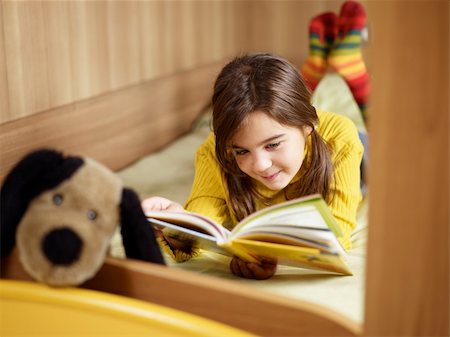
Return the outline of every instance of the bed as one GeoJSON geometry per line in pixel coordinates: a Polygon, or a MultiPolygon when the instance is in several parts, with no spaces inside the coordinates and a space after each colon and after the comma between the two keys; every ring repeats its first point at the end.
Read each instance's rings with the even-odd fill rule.
{"type": "MultiPolygon", "coordinates": [[[[125,259],[120,233],[116,232],[111,245],[111,256],[97,275],[82,286],[89,289],[121,295],[164,305],[242,329],[260,335],[284,336],[313,335],[360,335],[364,312],[365,239],[367,234],[367,201],[361,205],[359,216],[359,227],[353,238],[355,248],[349,256],[349,263],[354,273],[350,278],[285,266],[279,266],[276,276],[269,280],[259,282],[235,277],[228,270],[229,257],[205,251],[201,256],[182,264],[175,263],[166,255],[167,268],[125,259]]],[[[143,198],[153,195],[161,195],[183,203],[189,194],[194,171],[193,162],[195,151],[210,131],[211,111],[207,98],[203,104],[198,104],[198,113],[193,116],[191,125],[186,132],[164,147],[117,171],[125,185],[132,188],[143,198]]],[[[317,89],[314,97],[315,105],[327,110],[331,96],[335,98],[334,109],[344,111],[364,132],[364,124],[358,118],[358,109],[346,85],[340,77],[330,74],[317,89]],[[321,92],[330,90],[336,94],[323,97],[321,92]]],[[[15,254],[2,266],[2,275],[11,278],[30,280],[17,262],[15,254]]]]}

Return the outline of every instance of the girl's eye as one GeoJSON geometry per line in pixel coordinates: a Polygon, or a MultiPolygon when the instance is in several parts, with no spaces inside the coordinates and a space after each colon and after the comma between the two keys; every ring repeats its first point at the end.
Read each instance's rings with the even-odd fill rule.
{"type": "Polygon", "coordinates": [[[278,142],[276,143],[272,143],[267,145],[266,148],[269,149],[274,149],[278,147],[281,143],[282,142],[278,142]]]}
{"type": "Polygon", "coordinates": [[[93,210],[89,210],[87,213],[87,216],[89,220],[95,220],[97,217],[97,212],[93,210]]]}
{"type": "Polygon", "coordinates": [[[245,154],[249,152],[246,150],[236,150],[234,151],[235,155],[240,156],[245,154]]]}
{"type": "Polygon", "coordinates": [[[55,194],[52,199],[53,203],[58,206],[62,204],[63,200],[63,196],[60,194],[55,194]]]}

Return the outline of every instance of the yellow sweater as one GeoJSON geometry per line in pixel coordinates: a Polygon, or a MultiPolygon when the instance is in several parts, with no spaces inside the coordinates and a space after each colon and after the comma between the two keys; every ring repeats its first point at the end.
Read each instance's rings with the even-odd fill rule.
{"type": "MultiPolygon", "coordinates": [[[[356,224],[356,211],[361,200],[360,181],[360,166],[363,153],[363,147],[359,139],[357,129],[351,120],[344,116],[328,112],[318,111],[319,123],[317,130],[322,137],[332,148],[332,159],[334,167],[334,183],[330,189],[333,196],[330,206],[332,212],[341,227],[344,234],[341,241],[346,249],[351,248],[350,235],[356,224]]],[[[203,214],[228,227],[233,227],[238,222],[231,215],[231,209],[229,200],[215,153],[215,138],[212,132],[199,148],[195,160],[195,176],[190,195],[185,204],[186,210],[203,214]]],[[[275,192],[265,188],[262,184],[258,184],[258,191],[267,196],[272,196],[273,203],[278,203],[286,200],[284,191],[275,192]]],[[[306,157],[298,174],[291,182],[292,183],[301,178],[303,171],[307,169],[307,157],[311,151],[310,139],[307,140],[305,152],[306,157]]],[[[257,208],[264,208],[264,204],[257,204],[257,208]]]]}
{"type": "MultiPolygon", "coordinates": [[[[351,120],[346,117],[332,113],[318,111],[319,123],[317,130],[322,137],[332,147],[332,160],[334,167],[334,181],[331,187],[332,200],[329,205],[334,216],[341,227],[344,236],[339,238],[345,249],[351,248],[350,235],[356,225],[356,211],[361,200],[360,183],[360,165],[363,153],[363,147],[359,139],[357,129],[351,120]]],[[[229,228],[234,227],[237,222],[232,213],[229,200],[215,153],[215,138],[212,132],[203,144],[198,148],[195,161],[195,176],[190,195],[185,204],[186,210],[202,214],[207,216],[229,228]]],[[[273,197],[273,203],[278,203],[286,200],[284,190],[276,192],[269,190],[263,184],[258,184],[256,189],[264,195],[273,197]]],[[[308,156],[312,151],[309,137],[305,146],[305,159],[299,172],[287,187],[292,183],[301,179],[304,171],[308,169],[308,156]]],[[[258,209],[266,207],[262,204],[256,204],[258,209]]],[[[176,260],[184,260],[184,258],[176,258],[176,260]]]]}

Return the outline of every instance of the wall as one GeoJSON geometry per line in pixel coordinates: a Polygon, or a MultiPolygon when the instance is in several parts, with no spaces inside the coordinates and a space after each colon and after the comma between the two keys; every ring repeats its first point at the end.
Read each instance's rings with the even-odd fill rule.
{"type": "Polygon", "coordinates": [[[286,1],[280,2],[262,1],[103,1],[95,2],[67,1],[32,1],[23,2],[5,1],[0,3],[0,123],[6,122],[96,96],[228,58],[245,51],[270,51],[280,53],[300,64],[307,52],[307,24],[310,16],[324,8],[324,3],[286,1]]]}
{"type": "Polygon", "coordinates": [[[32,2],[2,2],[1,7],[3,22],[1,72],[2,79],[1,84],[2,102],[0,119],[4,122],[130,86],[214,61],[234,53],[243,48],[246,39],[244,15],[247,3],[179,2],[54,2],[36,1],[32,2]],[[243,34],[234,34],[239,29],[243,34]]]}

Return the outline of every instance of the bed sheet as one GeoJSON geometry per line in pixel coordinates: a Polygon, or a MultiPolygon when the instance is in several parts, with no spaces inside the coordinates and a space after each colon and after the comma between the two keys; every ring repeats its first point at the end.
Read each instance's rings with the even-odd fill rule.
{"type": "MultiPolygon", "coordinates": [[[[166,256],[166,261],[169,267],[182,269],[231,280],[280,296],[305,300],[331,308],[361,324],[363,320],[366,248],[368,203],[368,196],[362,203],[358,212],[357,227],[352,236],[353,249],[348,252],[348,262],[354,274],[353,276],[339,276],[327,273],[279,265],[276,275],[269,280],[259,281],[243,279],[233,276],[229,270],[229,257],[210,252],[203,252],[200,256],[183,263],[176,263],[166,256]]],[[[132,188],[143,198],[154,195],[163,196],[183,204],[189,194],[194,175],[194,161],[195,151],[210,131],[210,110],[200,116],[194,124],[191,132],[181,137],[162,150],[145,157],[134,164],[118,173],[125,185],[132,188]]],[[[313,96],[313,104],[318,108],[329,111],[333,111],[346,115],[354,121],[361,133],[366,131],[357,106],[345,82],[336,74],[328,74],[320,83],[313,96]]],[[[111,247],[111,255],[123,258],[124,252],[119,233],[115,234],[111,247]]]]}

